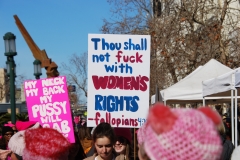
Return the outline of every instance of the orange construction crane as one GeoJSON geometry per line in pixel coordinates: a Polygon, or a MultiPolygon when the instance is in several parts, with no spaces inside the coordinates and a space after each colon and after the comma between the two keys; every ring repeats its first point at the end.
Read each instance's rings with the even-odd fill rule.
{"type": "Polygon", "coordinates": [[[59,75],[59,73],[57,69],[58,67],[56,63],[50,60],[52,59],[48,58],[46,51],[43,49],[44,50],[40,50],[31,37],[20,20],[17,15],[14,15],[15,22],[21,33],[29,47],[35,59],[41,61],[41,67],[46,69],[46,73],[48,78],[54,77],[58,77],[59,75]]]}

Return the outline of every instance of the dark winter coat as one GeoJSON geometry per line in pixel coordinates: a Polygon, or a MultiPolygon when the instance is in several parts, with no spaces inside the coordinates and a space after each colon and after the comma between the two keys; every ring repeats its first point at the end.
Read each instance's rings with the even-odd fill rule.
{"type": "Polygon", "coordinates": [[[226,137],[221,135],[222,142],[223,146],[223,152],[222,150],[221,160],[230,160],[231,158],[232,153],[234,149],[234,146],[231,141],[230,141],[225,138],[226,137]]]}

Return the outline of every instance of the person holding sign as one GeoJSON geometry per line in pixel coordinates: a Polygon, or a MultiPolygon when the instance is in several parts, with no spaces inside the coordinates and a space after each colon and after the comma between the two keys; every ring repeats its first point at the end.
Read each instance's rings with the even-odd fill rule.
{"type": "Polygon", "coordinates": [[[100,123],[95,129],[93,133],[93,140],[95,148],[95,152],[94,155],[89,157],[83,160],[124,160],[124,157],[122,156],[116,156],[113,147],[115,143],[115,136],[114,131],[110,124],[108,123],[102,122],[104,123],[100,123]]]}

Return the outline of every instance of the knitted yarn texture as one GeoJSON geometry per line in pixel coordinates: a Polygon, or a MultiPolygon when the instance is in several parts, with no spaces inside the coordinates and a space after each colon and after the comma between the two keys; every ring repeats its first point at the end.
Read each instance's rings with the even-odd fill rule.
{"type": "Polygon", "coordinates": [[[32,159],[41,160],[66,160],[68,156],[69,152],[70,144],[68,140],[60,133],[57,130],[48,128],[39,128],[35,129],[25,130],[25,140],[26,146],[23,152],[23,159],[26,160],[34,160],[32,159]]]}
{"type": "Polygon", "coordinates": [[[32,129],[39,128],[41,127],[39,122],[23,122],[17,121],[16,125],[19,131],[20,132],[15,133],[11,138],[8,144],[9,149],[20,156],[24,155],[23,154],[23,151],[25,147],[25,130],[28,129],[32,129]],[[29,125],[24,125],[24,128],[22,127],[18,127],[19,125],[20,124],[31,124],[29,125]],[[20,128],[22,129],[20,130],[19,128],[20,128]],[[27,128],[30,127],[32,128],[27,128]]]}
{"type": "MultiPolygon", "coordinates": [[[[221,140],[218,134],[215,123],[217,115],[210,111],[212,113],[208,114],[196,109],[170,109],[169,107],[170,114],[174,114],[172,116],[173,121],[168,121],[167,118],[169,117],[165,117],[164,123],[160,122],[156,119],[152,118],[154,115],[152,115],[151,110],[148,119],[151,116],[151,119],[155,119],[153,121],[147,122],[144,135],[146,135],[143,143],[145,151],[151,160],[212,160],[216,160],[220,159],[222,148],[221,140]],[[154,128],[160,129],[160,133],[156,133],[158,132],[154,128]],[[215,117],[215,120],[210,117],[208,117],[209,115],[215,117]]],[[[155,117],[160,116],[166,113],[155,113],[155,117]]],[[[172,117],[168,115],[169,113],[166,114],[170,117],[172,117]]]]}

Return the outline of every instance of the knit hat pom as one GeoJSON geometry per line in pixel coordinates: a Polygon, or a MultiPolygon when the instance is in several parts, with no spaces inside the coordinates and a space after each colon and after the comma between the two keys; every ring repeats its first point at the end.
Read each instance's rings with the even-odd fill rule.
{"type": "Polygon", "coordinates": [[[25,147],[24,134],[25,131],[23,130],[24,131],[20,131],[13,135],[10,140],[8,144],[9,149],[15,153],[21,156],[24,154],[22,154],[25,147]]]}
{"type": "Polygon", "coordinates": [[[198,109],[198,110],[205,114],[205,115],[213,121],[215,125],[219,125],[221,122],[221,118],[219,114],[215,111],[208,107],[201,107],[199,108],[198,109]]]}
{"type": "Polygon", "coordinates": [[[147,124],[150,124],[153,130],[158,134],[171,130],[173,125],[174,125],[175,121],[177,118],[177,116],[173,113],[172,113],[170,108],[160,103],[156,103],[151,109],[150,107],[147,124]]]}

